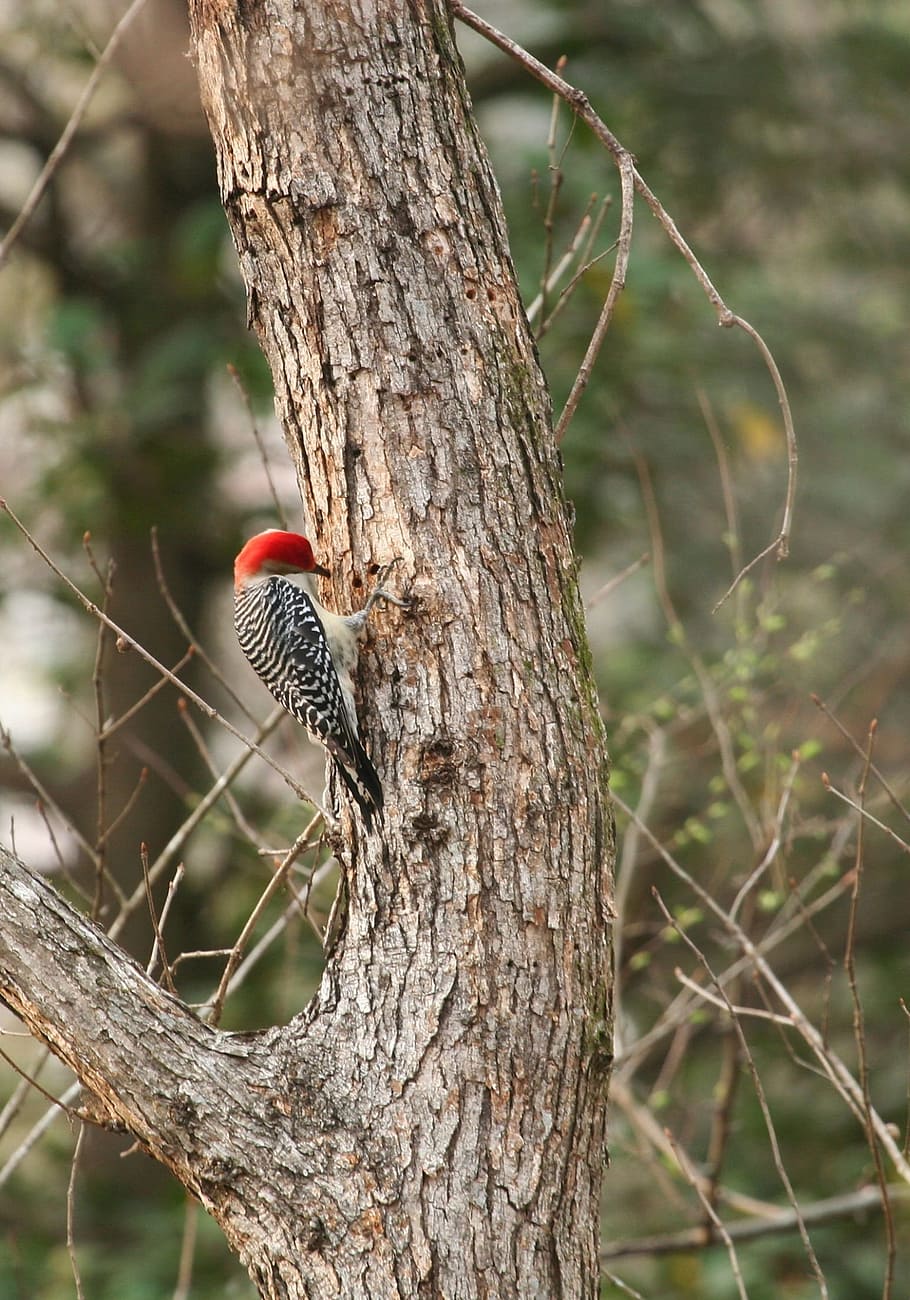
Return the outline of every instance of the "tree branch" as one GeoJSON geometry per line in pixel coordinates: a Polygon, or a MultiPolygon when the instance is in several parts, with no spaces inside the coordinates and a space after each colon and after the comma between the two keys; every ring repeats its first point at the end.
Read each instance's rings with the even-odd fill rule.
{"type": "Polygon", "coordinates": [[[59,139],[47,159],[26,200],[25,204],[0,245],[0,268],[5,263],[16,240],[31,219],[78,130],[103,74],[105,69],[111,61],[128,27],[147,0],[134,0],[119,20],[96,64],[59,139]]]}
{"type": "Polygon", "coordinates": [[[233,1137],[197,1121],[203,1113],[199,1103],[207,1085],[224,1086],[225,1058],[230,1057],[232,1069],[250,1056],[250,1049],[202,1024],[175,998],[162,989],[92,922],[73,909],[49,884],[0,846],[0,997],[99,1100],[92,1117],[102,1123],[125,1128],[201,1196],[200,1172],[233,1137]]]}
{"type": "MultiPolygon", "coordinates": [[[[616,265],[607,300],[571,397],[577,400],[587,380],[587,369],[602,341],[609,323],[616,297],[624,284],[631,225],[631,202],[627,192],[629,180],[645,201],[672,244],[683,257],[715,311],[719,325],[724,328],[739,328],[750,337],[757,348],[773,382],[782,413],[788,457],[788,476],[780,529],[771,543],[742,568],[715,607],[715,611],[726,601],[746,575],[764,558],[774,552],[779,560],[788,556],[797,481],[798,455],[796,436],[789,402],[780,372],[766,342],[752,325],[730,309],[669,214],[636,167],[634,158],[594,110],[586,94],[547,67],[517,43],[471,10],[459,0],[447,0],[453,15],[516,61],[536,80],[564,100],[609,152],[619,170],[623,187],[623,221],[616,265]]],[[[561,436],[574,410],[568,402],[557,427],[557,441],[561,436]]]]}

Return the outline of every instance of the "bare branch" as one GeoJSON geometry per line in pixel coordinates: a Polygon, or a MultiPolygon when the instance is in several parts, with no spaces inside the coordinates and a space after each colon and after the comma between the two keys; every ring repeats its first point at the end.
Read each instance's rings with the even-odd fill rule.
{"type": "Polygon", "coordinates": [[[783,830],[787,809],[800,763],[799,753],[794,751],[779,802],[771,841],[761,860],[739,890],[730,909],[730,918],[735,920],[743,902],[777,857],[783,841],[783,830]]]}
{"type": "MultiPolygon", "coordinates": [[[[829,719],[841,735],[851,746],[860,758],[865,762],[865,751],[862,746],[818,695],[813,693],[810,697],[812,701],[825,717],[829,719]]],[[[870,767],[870,771],[876,778],[895,808],[906,821],[910,822],[910,812],[903,804],[894,790],[878,767],[873,762],[870,767]]]]}
{"type": "MultiPolygon", "coordinates": [[[[670,869],[698,898],[707,911],[716,917],[739,946],[743,954],[767,983],[791,1017],[795,1026],[819,1063],[822,1071],[856,1116],[861,1124],[865,1124],[866,1106],[861,1087],[843,1061],[823,1039],[794,998],[766,961],[759,948],[709,893],[673,856],[614,790],[613,800],[623,813],[639,826],[643,835],[670,869]]],[[[873,1107],[868,1114],[878,1139],[900,1177],[910,1184],[910,1165],[895,1141],[890,1127],[873,1107]]],[[[718,983],[722,985],[723,977],[718,977],[718,983]]]]}
{"type": "Polygon", "coordinates": [[[583,393],[590,379],[596,359],[608,331],[619,295],[624,289],[631,247],[634,200],[634,169],[631,156],[624,152],[617,162],[620,172],[622,202],[619,235],[613,273],[607,295],[598,321],[562,412],[555,426],[554,436],[558,445],[563,439],[583,393]]]}
{"type": "Polygon", "coordinates": [[[738,808],[754,849],[759,850],[763,839],[762,829],[750,798],[741,781],[737,767],[733,740],[715,684],[701,657],[690,643],[683,624],[676,611],[668,586],[664,561],[664,547],[660,519],[649,468],[643,457],[632,451],[640,481],[652,544],[654,582],[670,635],[685,655],[698,681],[707,714],[718,745],[724,778],[738,808]]]}
{"type": "Polygon", "coordinates": [[[272,475],[267,453],[258,424],[254,414],[249,394],[234,364],[228,363],[227,370],[240,394],[245,406],[250,422],[252,433],[255,440],[272,500],[275,508],[276,516],[282,528],[286,530],[288,526],[287,516],[282,506],[272,475]]]}
{"type": "Polygon", "coordinates": [[[5,749],[38,796],[45,809],[50,808],[73,836],[94,866],[97,866],[97,854],[94,847],[72,822],[26,761],[19,753],[14,744],[11,733],[0,722],[0,744],[5,749]]]}
{"type": "Polygon", "coordinates": [[[83,1121],[80,1125],[71,1163],[70,1177],[68,1183],[66,1202],[66,1243],[75,1285],[77,1300],[84,1300],[84,1293],[76,1255],[74,1226],[75,1212],[75,1186],[86,1129],[83,1121]]]}
{"type": "Polygon", "coordinates": [[[735,579],[743,566],[739,533],[739,525],[730,469],[725,446],[708,394],[699,386],[696,390],[696,395],[714,450],[718,466],[725,512],[730,555],[735,579]]]}
{"type": "Polygon", "coordinates": [[[173,685],[211,720],[216,721],[251,751],[256,753],[278,772],[299,798],[318,806],[318,801],[313,799],[294,779],[285,769],[236,728],[213,707],[154,657],[138,642],[115,623],[68,578],[44,550],[4,499],[0,498],[0,509],[6,513],[32,548],[65,586],[69,589],[86,611],[116,633],[126,646],[133,650],[173,685]]]}
{"type": "Polygon", "coordinates": [[[171,1300],[189,1300],[199,1221],[199,1204],[191,1198],[187,1197],[184,1216],[184,1225],[177,1279],[171,1300]]]}
{"type": "MultiPolygon", "coordinates": [[[[742,1025],[706,957],[685,929],[677,924],[655,887],[652,894],[666,920],[697,959],[718,990],[730,1016],[745,1061],[748,1068],[767,1132],[774,1164],[797,1221],[797,1226],[807,1257],[823,1298],[827,1300],[828,1292],[827,1285],[804,1221],[792,1183],[786,1170],[763,1084],[742,1025]]],[[[731,1253],[731,1258],[735,1260],[732,1241],[722,1229],[721,1234],[731,1253]]],[[[720,1229],[720,1223],[707,1205],[714,1227],[720,1229]]]]}
{"type": "Polygon", "coordinates": [[[4,265],[14,244],[34,214],[64,156],[67,152],[78,130],[105,70],[112,60],[128,27],[145,4],[147,0],[134,0],[114,28],[103,51],[99,56],[94,68],[59,139],[49,155],[22,208],[5,237],[0,244],[0,269],[4,265]]]}
{"type": "MultiPolygon", "coordinates": [[[[0,1188],[3,1187],[22,1162],[41,1139],[50,1127],[60,1116],[69,1112],[70,1104],[76,1100],[82,1091],[82,1085],[77,1080],[58,1098],[53,1098],[52,1103],[10,1156],[0,1171],[0,1188]]],[[[31,1087],[31,1079],[28,1086],[31,1087]]]]}
{"type": "Polygon", "coordinates": [[[650,553],[644,552],[640,557],[607,581],[586,603],[586,609],[590,611],[629,578],[650,562],[650,553]]]}
{"type": "MultiPolygon", "coordinates": [[[[630,1240],[612,1242],[601,1249],[600,1256],[602,1261],[633,1256],[653,1256],[700,1250],[717,1246],[719,1241],[707,1234],[703,1226],[675,1233],[630,1240]]],[[[828,1198],[800,1207],[800,1218],[809,1227],[853,1219],[860,1215],[874,1213],[881,1210],[880,1189],[876,1186],[868,1186],[841,1196],[828,1198]]],[[[795,1212],[781,1210],[770,1216],[761,1216],[727,1224],[728,1235],[734,1241],[747,1241],[791,1233],[798,1230],[799,1222],[795,1212]]],[[[891,1189],[891,1196],[902,1203],[910,1200],[910,1187],[899,1186],[891,1189]]]]}
{"type": "MultiPolygon", "coordinates": [[[[170,866],[178,855],[195,829],[249,761],[264,739],[268,736],[285,714],[282,706],[276,706],[257,734],[256,747],[245,750],[238,754],[174,834],[149,869],[149,881],[153,885],[170,866]]],[[[116,939],[130,917],[145,899],[145,884],[141,881],[122,907],[116,919],[107,931],[111,939],[116,939]]]]}
{"type": "MultiPolygon", "coordinates": [[[[594,224],[590,215],[597,196],[592,195],[574,235],[567,246],[566,250],[546,281],[545,287],[547,293],[553,290],[567,272],[582,244],[586,242],[590,246],[589,232],[594,224]]],[[[532,325],[545,307],[545,295],[542,289],[525,310],[528,320],[532,325]]],[[[553,318],[555,307],[541,324],[537,334],[538,339],[544,332],[545,328],[553,318]]],[[[602,220],[608,201],[604,200],[598,218],[598,222],[602,220]]],[[[591,263],[586,263],[573,279],[574,281],[587,270],[591,263]]]]}
{"type": "MultiPolygon", "coordinates": [[[[173,980],[170,963],[167,958],[162,931],[154,901],[149,876],[149,867],[148,846],[143,842],[140,846],[140,855],[147,906],[155,937],[154,947],[161,960],[163,981],[168,990],[176,996],[176,990],[173,980]]],[[[153,962],[150,962],[146,974],[153,974],[153,962]]]]}
{"type": "MultiPolygon", "coordinates": [[[[669,215],[634,165],[634,158],[594,111],[586,95],[552,71],[514,41],[468,8],[459,0],[449,0],[451,13],[516,61],[550,91],[560,96],[588,126],[609,152],[620,171],[622,184],[628,170],[637,193],[642,196],[670,240],[684,258],[714,309],[721,328],[741,328],[757,346],[774,384],[783,414],[788,449],[788,479],[781,526],[773,542],[741,571],[718,604],[722,604],[751,569],[772,551],[782,560],[788,553],[797,478],[797,445],[788,399],[778,368],[768,347],[752,325],[730,310],[669,215]]],[[[557,426],[556,435],[558,442],[575,408],[568,403],[557,426]]],[[[619,252],[611,292],[616,284],[620,265],[619,252]]]]}
{"type": "Polygon", "coordinates": [[[248,1070],[246,1088],[257,1074],[260,1048],[252,1037],[241,1042],[202,1023],[184,1005],[155,983],[96,926],[66,903],[45,880],[31,872],[0,846],[0,894],[5,925],[0,930],[0,996],[38,1038],[44,1041],[96,1098],[91,1119],[123,1126],[209,1205],[211,1201],[198,1180],[206,1152],[257,1139],[251,1133],[269,1118],[252,1110],[234,1112],[236,1132],[225,1134],[217,1110],[200,1107],[190,1128],[182,1126],[180,1142],[175,1142],[174,1108],[182,1094],[202,1096],[215,1085],[223,1087],[225,1060],[236,1080],[248,1070]],[[252,1126],[244,1138],[238,1133],[244,1122],[252,1126]],[[166,1038],[167,1053],[158,1049],[166,1038]]]}
{"type": "Polygon", "coordinates": [[[251,722],[255,722],[255,717],[242,700],[230,682],[206,652],[191,629],[170,590],[163,567],[159,544],[157,526],[151,529],[151,543],[154,566],[159,590],[177,627],[186,639],[191,653],[198,657],[226,693],[251,722]]]}
{"type": "Polygon", "coordinates": [[[268,903],[282,885],[292,865],[311,843],[314,831],[322,821],[322,815],[317,813],[287,853],[270,880],[244,926],[227,962],[215,995],[203,1010],[202,1016],[209,1024],[218,1025],[231,979],[238,966],[252,934],[268,903]]]}
{"type": "Polygon", "coordinates": [[[868,822],[884,833],[906,854],[910,854],[910,845],[886,824],[869,812],[864,805],[853,800],[845,793],[834,786],[827,772],[823,772],[821,779],[826,790],[859,814],[861,822],[868,822]]]}
{"type": "Polygon", "coordinates": [[[883,1159],[872,1121],[872,1103],[863,1006],[856,969],[856,937],[864,864],[865,827],[864,822],[866,788],[870,771],[878,722],[874,718],[869,727],[863,767],[858,790],[856,848],[844,960],[844,966],[853,1006],[853,1026],[857,1055],[859,1078],[863,1093],[867,1143],[872,1157],[881,1194],[886,1238],[886,1258],[882,1300],[890,1300],[893,1288],[896,1247],[895,1229],[883,1159]]]}
{"type": "MultiPolygon", "coordinates": [[[[707,1196],[702,1192],[697,1179],[691,1179],[690,1184],[698,1197],[714,1230],[726,1246],[731,1268],[741,1300],[748,1300],[748,1295],[746,1290],[734,1244],[722,1221],[707,1196]]],[[[677,1145],[671,1133],[667,1129],[667,1137],[675,1153],[677,1149],[677,1145]]]]}

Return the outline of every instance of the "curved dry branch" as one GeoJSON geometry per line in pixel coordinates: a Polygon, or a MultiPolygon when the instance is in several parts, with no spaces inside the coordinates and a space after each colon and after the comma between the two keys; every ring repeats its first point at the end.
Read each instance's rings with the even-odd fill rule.
{"type": "MultiPolygon", "coordinates": [[[[623,187],[623,210],[626,226],[632,220],[627,214],[626,177],[630,174],[636,192],[641,195],[667,236],[685,260],[712,306],[721,328],[740,328],[754,342],[771,377],[782,410],[788,453],[788,478],[780,529],[772,542],[743,567],[715,607],[716,611],[758,563],[773,552],[781,560],[788,555],[797,482],[798,454],[796,436],[789,402],[779,369],[768,346],[754,326],[729,308],[671,217],[636,167],[632,154],[609,129],[593,108],[586,94],[547,67],[517,43],[457,0],[449,0],[450,9],[455,16],[520,64],[534,78],[565,101],[610,153],[619,170],[623,187]]],[[[613,300],[624,282],[625,268],[622,259],[622,235],[616,266],[604,310],[592,340],[592,346],[599,333],[595,355],[608,325],[613,300]]],[[[561,436],[567,420],[564,410],[556,435],[561,436]]],[[[582,370],[590,359],[586,355],[582,370]]]]}

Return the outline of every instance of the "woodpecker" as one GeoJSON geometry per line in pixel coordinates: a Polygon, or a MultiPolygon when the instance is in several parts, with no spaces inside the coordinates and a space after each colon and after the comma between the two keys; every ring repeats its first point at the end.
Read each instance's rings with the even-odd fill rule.
{"type": "Polygon", "coordinates": [[[325,748],[328,758],[360,809],[368,832],[382,816],[383,792],[378,774],[360,741],[351,674],[357,663],[359,641],[374,603],[381,598],[404,608],[409,604],[382,590],[383,573],[363,610],[343,617],[329,612],[316,598],[311,574],[329,575],[327,569],[316,563],[310,542],[300,534],[271,529],[250,538],[237,555],[234,566],[234,621],[239,643],[251,666],[278,702],[325,748]],[[290,581],[288,574],[301,575],[299,581],[290,581]]]}

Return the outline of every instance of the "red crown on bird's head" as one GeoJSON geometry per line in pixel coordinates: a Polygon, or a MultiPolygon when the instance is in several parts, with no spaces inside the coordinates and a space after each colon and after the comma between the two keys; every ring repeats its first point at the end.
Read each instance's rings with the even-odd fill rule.
{"type": "Polygon", "coordinates": [[[235,588],[240,588],[247,580],[264,575],[298,573],[317,573],[328,577],[329,570],[316,563],[309,540],[300,534],[274,529],[269,529],[249,539],[238,554],[234,564],[235,588]]]}

